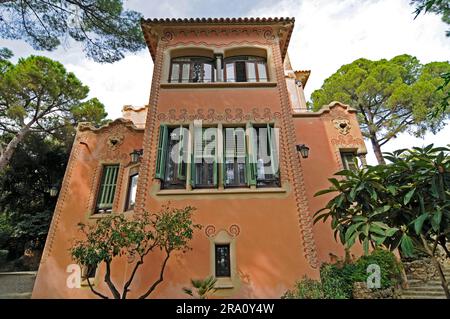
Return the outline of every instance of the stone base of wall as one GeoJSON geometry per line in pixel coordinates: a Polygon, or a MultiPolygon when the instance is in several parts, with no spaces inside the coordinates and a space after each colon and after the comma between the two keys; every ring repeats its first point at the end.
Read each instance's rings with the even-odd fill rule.
{"type": "Polygon", "coordinates": [[[437,277],[438,273],[431,259],[432,258],[423,258],[418,260],[408,261],[403,261],[404,268],[407,274],[408,279],[412,279],[419,280],[425,282],[437,277]]]}
{"type": "Polygon", "coordinates": [[[397,289],[393,287],[384,289],[371,289],[367,288],[367,284],[364,282],[355,282],[353,285],[353,290],[352,295],[353,299],[398,299],[400,295],[397,289]]]}
{"type": "Polygon", "coordinates": [[[31,298],[31,294],[33,289],[36,276],[36,272],[2,272],[0,275],[0,299],[27,299],[31,298]]]}

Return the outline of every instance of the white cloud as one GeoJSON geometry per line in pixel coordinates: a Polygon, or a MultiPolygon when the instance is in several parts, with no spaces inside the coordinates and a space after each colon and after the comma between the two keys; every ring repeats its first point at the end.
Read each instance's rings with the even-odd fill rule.
{"type": "Polygon", "coordinates": [[[121,110],[124,105],[130,104],[136,106],[146,105],[149,99],[151,80],[153,69],[153,64],[149,52],[146,50],[134,55],[130,55],[118,62],[111,64],[101,64],[86,60],[81,63],[74,64],[70,63],[65,65],[67,69],[75,73],[78,78],[84,83],[88,84],[90,88],[90,97],[97,96],[107,107],[108,114],[110,118],[116,118],[121,116],[121,110]]]}
{"type": "MultiPolygon", "coordinates": [[[[447,61],[450,56],[450,39],[445,36],[446,25],[441,21],[440,17],[432,14],[422,15],[414,20],[413,9],[408,0],[381,0],[375,1],[339,0],[293,1],[283,0],[279,2],[260,7],[248,14],[252,16],[295,16],[296,24],[290,43],[289,53],[294,69],[308,69],[312,70],[305,92],[308,99],[313,91],[321,87],[324,80],[331,75],[341,66],[362,57],[370,59],[392,58],[397,55],[406,53],[417,57],[423,63],[434,61],[447,61]]],[[[383,151],[390,151],[401,148],[426,145],[433,143],[440,145],[450,144],[450,125],[446,127],[436,135],[429,133],[423,139],[415,138],[405,133],[383,146],[383,151]]],[[[370,143],[366,141],[368,149],[368,162],[372,164],[376,163],[370,143]]]]}

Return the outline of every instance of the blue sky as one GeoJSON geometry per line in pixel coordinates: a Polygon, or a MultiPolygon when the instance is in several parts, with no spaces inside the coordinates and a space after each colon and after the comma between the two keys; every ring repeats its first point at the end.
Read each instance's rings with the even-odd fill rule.
{"type": "MultiPolygon", "coordinates": [[[[320,88],[324,80],[333,73],[342,65],[361,57],[372,59],[391,58],[397,55],[406,53],[416,56],[422,63],[450,60],[450,38],[445,37],[446,25],[434,14],[422,15],[414,20],[413,7],[409,5],[409,0],[283,0],[275,1],[221,0],[174,0],[170,1],[152,0],[125,0],[126,7],[143,13],[146,18],[195,17],[284,16],[295,17],[296,21],[289,49],[290,56],[294,69],[304,69],[313,71],[305,89],[307,100],[314,90],[320,88]]],[[[137,106],[146,104],[149,97],[153,64],[147,50],[127,55],[125,59],[113,64],[99,64],[85,58],[80,47],[70,44],[53,52],[36,52],[28,44],[18,41],[0,40],[0,47],[5,46],[11,48],[15,54],[15,59],[33,54],[39,54],[48,56],[63,63],[67,69],[74,72],[91,89],[90,97],[96,96],[104,103],[111,118],[119,118],[122,105],[129,104],[137,106]]],[[[384,151],[433,143],[441,145],[450,143],[450,126],[446,126],[438,135],[427,134],[424,139],[413,138],[407,134],[402,134],[384,146],[384,151]]],[[[368,142],[369,163],[376,163],[368,142]]]]}

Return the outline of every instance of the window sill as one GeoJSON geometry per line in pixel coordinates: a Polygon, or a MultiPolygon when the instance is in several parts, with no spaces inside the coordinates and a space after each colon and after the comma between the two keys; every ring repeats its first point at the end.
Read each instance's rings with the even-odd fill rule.
{"type": "Polygon", "coordinates": [[[163,189],[165,190],[160,190],[155,194],[159,196],[170,195],[211,195],[234,194],[254,194],[277,193],[285,193],[288,191],[284,188],[280,187],[274,187],[272,188],[267,187],[263,188],[258,188],[254,189],[248,188],[240,188],[218,189],[197,189],[189,190],[183,189],[171,190],[163,189]]]}
{"type": "Polygon", "coordinates": [[[227,277],[217,278],[216,276],[216,280],[217,280],[214,286],[215,289],[233,289],[234,287],[231,277],[227,277]]]}
{"type": "MultiPolygon", "coordinates": [[[[82,281],[80,285],[82,287],[89,287],[89,284],[87,279],[86,279],[82,280],[82,281]]],[[[90,279],[89,277],[89,280],[91,284],[92,288],[93,287],[97,286],[95,284],[95,277],[91,277],[90,279]]]]}
{"type": "Polygon", "coordinates": [[[173,89],[196,88],[213,88],[211,89],[218,88],[247,88],[270,87],[276,87],[278,83],[274,82],[212,82],[208,83],[162,83],[160,88],[167,89],[173,89]]]}
{"type": "Polygon", "coordinates": [[[110,216],[114,213],[94,213],[89,216],[89,219],[98,219],[103,218],[109,216],[110,216]]]}

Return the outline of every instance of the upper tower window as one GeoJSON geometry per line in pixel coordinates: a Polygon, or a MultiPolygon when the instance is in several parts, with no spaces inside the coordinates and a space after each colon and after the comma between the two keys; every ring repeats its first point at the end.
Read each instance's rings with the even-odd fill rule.
{"type": "Polygon", "coordinates": [[[186,83],[190,82],[197,83],[214,82],[214,60],[206,57],[178,57],[171,60],[171,69],[170,73],[169,82],[174,83],[186,83]]]}
{"type": "Polygon", "coordinates": [[[266,59],[261,57],[251,56],[233,56],[235,57],[226,58],[224,61],[225,66],[224,71],[224,77],[226,82],[268,82],[267,72],[267,68],[266,59]]]}

